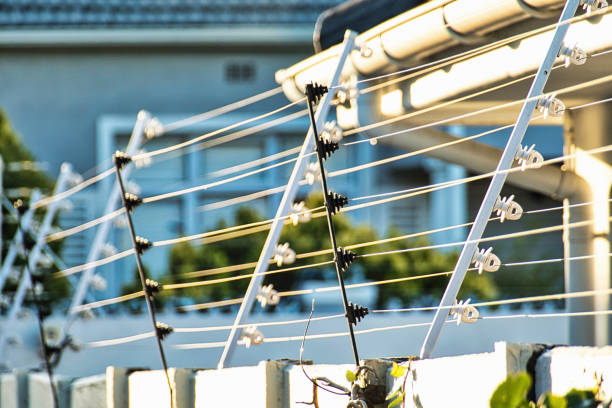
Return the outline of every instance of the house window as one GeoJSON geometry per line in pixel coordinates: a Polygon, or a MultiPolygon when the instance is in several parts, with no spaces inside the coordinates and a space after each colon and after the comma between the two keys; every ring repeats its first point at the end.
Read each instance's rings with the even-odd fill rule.
{"type": "Polygon", "coordinates": [[[255,66],[253,63],[237,62],[231,62],[226,64],[225,71],[225,77],[227,82],[250,82],[254,81],[255,77],[255,66]]]}

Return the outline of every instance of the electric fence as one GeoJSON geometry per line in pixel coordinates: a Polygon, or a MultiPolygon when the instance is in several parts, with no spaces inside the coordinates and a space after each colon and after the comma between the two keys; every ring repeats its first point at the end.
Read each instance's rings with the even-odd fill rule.
{"type": "Polygon", "coordinates": [[[174,408],[174,393],[168,370],[168,366],[162,343],[165,338],[173,331],[172,327],[158,321],[156,317],[156,312],[154,302],[154,296],[159,290],[159,283],[147,278],[145,272],[141,257],[146,250],[150,248],[152,244],[148,239],[137,236],[135,230],[131,214],[136,207],[141,203],[141,199],[135,195],[127,192],[121,175],[121,171],[128,163],[132,161],[132,158],[117,150],[113,157],[118,182],[124,207],[137,264],[137,268],[149,315],[152,321],[153,327],[162,364],[168,385],[170,394],[170,406],[174,408]]]}

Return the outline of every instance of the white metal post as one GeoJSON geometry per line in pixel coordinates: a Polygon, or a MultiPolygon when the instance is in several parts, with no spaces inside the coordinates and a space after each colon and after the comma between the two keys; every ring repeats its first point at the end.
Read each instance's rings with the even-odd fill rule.
{"type": "MultiPolygon", "coordinates": [[[[511,167],[534,110],[537,104],[537,97],[541,94],[549,76],[554,62],[558,55],[568,28],[570,24],[557,24],[551,43],[544,59],[538,70],[508,141],[475,220],[456,265],[455,269],[437,310],[422,347],[420,355],[421,358],[431,358],[450,308],[453,305],[468,268],[476,251],[478,242],[481,238],[507,175],[505,171],[511,167]]],[[[574,16],[580,0],[568,0],[560,16],[559,23],[564,22],[574,16]]]]}
{"type": "MultiPolygon", "coordinates": [[[[77,311],[76,307],[80,306],[85,299],[95,268],[91,267],[82,272],[69,309],[67,315],[64,329],[64,333],[67,333],[69,327],[77,311]]],[[[142,144],[145,128],[150,118],[149,112],[144,111],[139,111],[126,151],[127,156],[133,156],[140,148],[142,144]]],[[[91,247],[86,260],[87,265],[97,260],[106,241],[112,222],[108,220],[100,224],[97,230],[91,247]]],[[[115,180],[103,214],[107,214],[115,210],[121,202],[120,187],[115,180]]],[[[127,178],[132,168],[133,164],[129,163],[123,171],[123,176],[127,178]]]]}
{"type": "MultiPolygon", "coordinates": [[[[238,326],[243,324],[247,321],[258,291],[263,279],[263,274],[267,269],[270,260],[276,247],[285,222],[283,218],[287,214],[292,205],[299,187],[299,183],[308,162],[306,156],[314,150],[314,136],[312,126],[308,131],[277,211],[254,272],[227,340],[217,368],[224,368],[231,360],[239,335],[238,326]]],[[[357,34],[351,31],[347,31],[339,56],[338,63],[328,85],[330,90],[319,102],[315,115],[316,126],[321,129],[329,111],[332,98],[335,93],[331,90],[339,84],[340,76],[346,60],[354,47],[354,42],[357,34]]]]}
{"type": "MultiPolygon", "coordinates": [[[[34,245],[30,251],[27,260],[27,266],[32,274],[35,269],[42,250],[46,245],[45,239],[52,225],[52,223],[61,200],[54,200],[48,206],[40,228],[36,235],[36,240],[34,245]]],[[[4,350],[8,333],[8,328],[13,327],[20,311],[24,300],[27,289],[30,287],[30,279],[27,273],[23,272],[17,290],[14,295],[7,319],[5,323],[5,328],[0,336],[0,357],[4,356],[4,350]]],[[[67,185],[72,174],[72,167],[67,163],[63,163],[53,192],[53,196],[59,194],[66,190],[67,185]]],[[[20,230],[18,229],[17,234],[24,236],[29,229],[25,228],[20,230]]],[[[31,202],[31,209],[34,202],[34,193],[31,202]]]]}
{"type": "MultiPolygon", "coordinates": [[[[12,267],[16,257],[22,245],[23,237],[18,228],[2,265],[2,269],[0,271],[0,293],[1,293],[12,267]]],[[[32,220],[35,209],[31,207],[26,212],[21,219],[20,229],[23,231],[30,231],[30,224],[32,220]]],[[[40,190],[36,189],[32,191],[31,202],[37,202],[41,197],[40,190]]]]}
{"type": "MultiPolygon", "coordinates": [[[[2,241],[3,223],[3,214],[2,207],[0,204],[0,263],[2,263],[2,247],[3,239],[2,241]]],[[[0,197],[3,197],[3,178],[4,164],[3,159],[0,155],[0,197]]],[[[0,296],[1,294],[1,288],[0,290],[0,296]]]]}

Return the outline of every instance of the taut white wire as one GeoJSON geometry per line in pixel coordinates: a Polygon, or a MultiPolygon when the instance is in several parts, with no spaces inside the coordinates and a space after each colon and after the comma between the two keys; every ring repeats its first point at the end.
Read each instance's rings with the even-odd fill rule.
{"type": "Polygon", "coordinates": [[[42,199],[38,201],[31,206],[36,209],[41,207],[46,206],[53,202],[64,199],[81,190],[102,180],[115,172],[115,168],[111,168],[89,179],[83,181],[74,186],[73,187],[53,196],[47,197],[42,199]]]}
{"type": "Polygon", "coordinates": [[[174,145],[148,152],[139,154],[132,157],[133,160],[138,160],[150,157],[153,157],[187,147],[206,139],[216,136],[228,131],[245,125],[274,115],[300,103],[303,99],[285,105],[269,112],[242,121],[208,133],[206,133],[192,139],[174,145]]]}
{"type": "MultiPolygon", "coordinates": [[[[472,181],[490,177],[496,173],[495,171],[478,176],[470,177],[440,184],[439,186],[430,188],[412,193],[405,194],[357,205],[342,208],[341,212],[354,210],[406,198],[457,185],[468,183],[472,181]]],[[[133,248],[115,255],[87,264],[77,266],[61,271],[54,273],[53,276],[64,276],[78,272],[90,267],[96,267],[127,256],[133,253],[133,248]]],[[[152,246],[159,246],[201,238],[208,233],[204,233],[182,238],[154,242],[152,246]]],[[[574,157],[578,153],[573,153],[544,161],[541,165],[546,165],[559,162],[574,157]]],[[[582,154],[597,154],[612,150],[612,145],[608,145],[599,148],[583,151],[582,154]]],[[[453,246],[463,244],[463,242],[459,243],[445,244],[435,246],[426,247],[432,249],[442,247],[453,246]]],[[[521,167],[515,167],[507,170],[499,171],[499,173],[510,173],[522,170],[521,167]]],[[[526,169],[537,168],[533,165],[529,165],[524,168],[526,169]]],[[[478,242],[490,240],[493,238],[489,237],[488,238],[479,240],[478,242]]],[[[581,224],[586,222],[579,222],[581,224]]]]}
{"type": "Polygon", "coordinates": [[[241,100],[203,113],[163,125],[163,132],[165,133],[173,131],[178,129],[184,127],[222,115],[229,112],[249,105],[255,103],[273,96],[282,93],[282,87],[278,87],[241,100]]]}

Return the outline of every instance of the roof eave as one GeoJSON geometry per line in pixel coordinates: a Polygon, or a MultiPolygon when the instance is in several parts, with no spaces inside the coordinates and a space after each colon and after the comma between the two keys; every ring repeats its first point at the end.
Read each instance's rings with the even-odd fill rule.
{"type": "Polygon", "coordinates": [[[246,46],[261,47],[282,45],[287,46],[311,46],[312,38],[312,25],[308,24],[290,25],[234,25],[218,25],[201,28],[118,28],[104,29],[100,28],[82,29],[17,29],[0,31],[0,48],[30,48],[99,46],[104,47],[151,46],[204,46],[208,45],[225,46],[246,46]]]}

